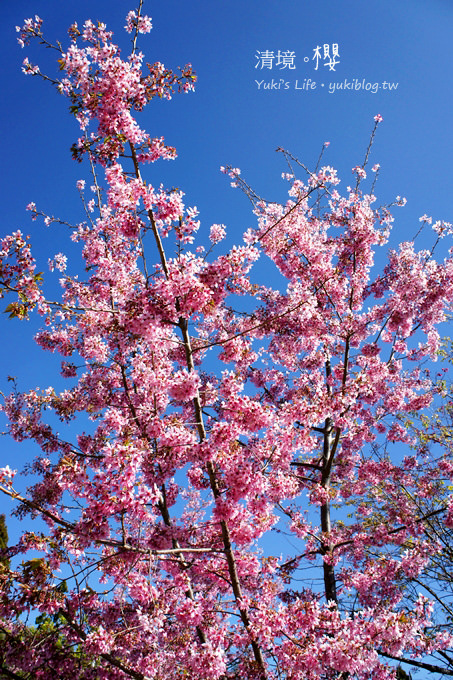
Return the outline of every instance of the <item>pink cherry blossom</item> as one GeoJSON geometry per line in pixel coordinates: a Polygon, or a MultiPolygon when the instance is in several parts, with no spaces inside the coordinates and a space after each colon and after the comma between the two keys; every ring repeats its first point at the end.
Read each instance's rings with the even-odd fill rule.
{"type": "Polygon", "coordinates": [[[226,234],[226,230],[224,225],[216,224],[215,224],[211,226],[210,231],[210,240],[214,243],[218,243],[225,238],[226,234]]]}
{"type": "MultiPolygon", "coordinates": [[[[34,338],[41,349],[61,355],[63,385],[21,392],[11,377],[11,394],[1,395],[9,434],[17,443],[28,441],[38,453],[27,469],[34,474],[26,490],[8,464],[0,469],[0,490],[27,520],[21,538],[0,557],[2,664],[11,676],[62,678],[135,679],[188,677],[203,680],[349,677],[364,680],[396,677],[388,658],[422,659],[453,646],[449,631],[431,632],[439,604],[410,590],[443,548],[427,529],[431,518],[453,527],[451,452],[411,451],[418,445],[407,423],[417,413],[422,415],[439,394],[426,360],[438,358],[440,329],[453,307],[453,262],[451,252],[442,261],[408,241],[386,252],[394,216],[367,192],[365,166],[356,165],[357,185],[342,190],[335,168],[326,165],[300,178],[284,172],[289,195],[280,203],[259,198],[233,166],[220,169],[252,199],[255,224],[243,234],[244,244],[228,247],[225,224],[202,225],[196,206],[188,207],[183,190],[161,186],[147,163],[175,157],[175,150],[140,127],[135,115],[154,100],[193,89],[195,77],[189,64],[178,75],[158,62],[147,66],[134,41],[152,28],[140,5],[125,18],[134,47],[130,58],[123,58],[105,23],[72,24],[67,48],[57,42],[58,66],[49,79],[68,100],[82,133],[72,148],[74,159],[90,158],[92,198],[84,203],[85,179],[77,180],[83,220],[70,231],[70,239],[80,245],[84,266],[67,267],[67,255],[56,253],[48,264],[61,272],[61,297],[49,292],[36,268],[29,239],[18,231],[1,239],[1,293],[10,295],[9,315],[24,320],[37,308],[45,325],[34,338]],[[219,248],[205,249],[207,237],[219,248]]],[[[21,46],[35,39],[49,47],[37,16],[19,28],[21,46]]],[[[26,209],[46,224],[60,221],[39,211],[32,201],[26,209]]],[[[438,236],[450,236],[451,224],[437,220],[432,227],[438,236]]],[[[24,72],[43,75],[26,60],[24,72]]]]}

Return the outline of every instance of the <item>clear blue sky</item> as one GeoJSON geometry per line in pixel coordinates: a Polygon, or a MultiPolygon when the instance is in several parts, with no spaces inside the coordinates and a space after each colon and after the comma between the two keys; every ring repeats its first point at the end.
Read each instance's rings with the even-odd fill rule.
{"type": "MultiPolygon", "coordinates": [[[[242,232],[255,222],[247,201],[219,171],[220,164],[238,166],[251,185],[266,198],[283,199],[285,187],[279,176],[286,168],[275,149],[283,146],[308,165],[314,166],[323,142],[331,141],[324,162],[337,167],[343,180],[340,189],[352,181],[351,168],[362,162],[376,112],[384,116],[373,151],[373,161],[382,164],[377,191],[379,202],[391,202],[397,194],[408,198],[406,209],[396,209],[395,240],[409,240],[419,228],[418,217],[424,213],[453,222],[453,142],[452,125],[453,87],[453,3],[449,0],[249,0],[145,1],[145,10],[153,19],[153,31],[140,42],[149,62],[161,61],[171,68],[191,61],[199,77],[195,94],[177,96],[170,102],[155,102],[145,110],[143,124],[153,136],[164,136],[168,144],[176,146],[179,156],[175,162],[160,162],[149,168],[148,180],[184,189],[188,205],[197,205],[206,233],[213,222],[226,224],[232,240],[240,241],[242,232]],[[262,66],[256,55],[264,51],[294,53],[294,69],[262,66]],[[338,45],[338,62],[331,71],[323,59],[323,45],[338,45]],[[369,89],[347,89],[331,92],[334,83],[368,84],[369,89]],[[289,85],[264,90],[264,84],[282,80],[289,85]],[[297,89],[308,79],[317,84],[314,90],[297,89]],[[321,60],[315,70],[314,49],[321,46],[321,60]],[[394,90],[383,89],[383,82],[394,84],[394,90]]],[[[83,219],[74,182],[87,174],[70,159],[69,148],[78,135],[76,123],[67,113],[68,102],[37,78],[25,77],[19,67],[26,54],[45,69],[51,55],[38,50],[35,44],[21,51],[16,42],[15,26],[36,13],[44,20],[44,33],[66,45],[66,28],[75,20],[90,18],[105,21],[127,53],[128,38],[123,30],[125,14],[135,6],[127,0],[79,0],[75,3],[52,0],[20,0],[3,3],[0,12],[1,89],[3,104],[0,110],[2,136],[1,157],[2,234],[20,228],[31,235],[41,270],[46,270],[47,259],[59,251],[70,252],[67,232],[57,226],[49,229],[31,221],[24,205],[34,200],[39,208],[74,223],[83,219]]],[[[59,360],[34,349],[32,336],[40,323],[8,321],[3,314],[0,319],[3,350],[0,362],[0,389],[7,389],[6,374],[18,375],[20,388],[55,384],[59,360]]],[[[2,442],[0,463],[20,467],[31,450],[2,442]]],[[[0,509],[9,510],[0,497],[0,509]]]]}

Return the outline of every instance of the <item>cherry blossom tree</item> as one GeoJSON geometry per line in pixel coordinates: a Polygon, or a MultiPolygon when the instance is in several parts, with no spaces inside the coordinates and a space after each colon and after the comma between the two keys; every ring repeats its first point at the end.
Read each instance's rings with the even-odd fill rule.
{"type": "MultiPolygon", "coordinates": [[[[49,265],[62,273],[62,300],[48,300],[27,239],[19,230],[2,239],[0,283],[10,316],[25,318],[35,310],[44,317],[38,345],[62,356],[61,371],[68,389],[17,390],[4,397],[3,410],[15,441],[33,440],[39,452],[33,464],[33,483],[26,492],[15,486],[12,463],[0,469],[0,490],[14,502],[16,515],[41,522],[2,553],[0,623],[3,641],[0,672],[12,678],[172,680],[176,678],[215,680],[348,678],[381,680],[396,677],[395,658],[420,659],[453,646],[450,632],[429,629],[434,605],[421,591],[407,607],[405,577],[416,578],[441,548],[423,529],[430,513],[410,499],[436,500],[438,479],[451,480],[453,469],[451,455],[413,457],[401,414],[424,411],[435,394],[434,383],[421,363],[438,355],[440,324],[453,301],[453,259],[439,262],[409,241],[390,251],[383,271],[375,272],[375,251],[386,246],[393,220],[389,207],[377,208],[373,189],[364,192],[370,152],[354,171],[354,184],[340,195],[336,171],[328,165],[296,176],[301,167],[288,153],[288,200],[280,204],[262,199],[243,181],[237,168],[223,170],[252,200],[257,222],[239,245],[221,250],[227,227],[216,223],[208,229],[213,248],[207,253],[196,241],[200,226],[195,209],[184,205],[182,191],[152,185],[145,179],[147,163],[176,155],[161,137],[147,135],[134,116],[154,99],[193,89],[195,77],[190,65],[177,74],[158,63],[146,66],[137,39],[152,28],[140,5],[125,19],[133,50],[124,60],[104,23],[69,27],[69,47],[46,40],[40,18],[28,19],[18,33],[22,47],[34,40],[56,52],[60,70],[53,77],[25,58],[24,73],[50,81],[68,100],[82,132],[72,148],[74,158],[91,168],[90,191],[82,179],[78,183],[87,218],[69,232],[81,247],[85,270],[70,275],[64,254],[54,256],[49,265]],[[253,265],[263,257],[287,283],[276,289],[257,280],[253,265]],[[284,555],[278,536],[284,531],[291,533],[294,552],[284,555]]],[[[453,505],[447,493],[442,522],[453,527],[453,505]]],[[[47,224],[55,220],[32,203],[27,208],[47,224]]],[[[439,237],[451,231],[448,223],[434,224],[439,237]]],[[[372,136],[383,118],[377,114],[372,136]]]]}
{"type": "MultiPolygon", "coordinates": [[[[415,512],[423,519],[423,539],[439,547],[431,556],[420,573],[403,575],[406,606],[411,607],[421,591],[436,603],[430,627],[431,636],[437,631],[451,631],[453,620],[453,535],[451,526],[443,521],[448,508],[450,495],[452,490],[451,479],[447,476],[438,475],[430,479],[430,484],[435,485],[436,491],[425,496],[409,494],[408,490],[404,490],[408,502],[412,503],[415,512]]],[[[414,435],[413,451],[418,461],[419,471],[427,477],[433,460],[437,460],[444,466],[446,460],[451,460],[451,454],[453,430],[453,415],[452,387],[444,372],[445,367],[438,382],[438,388],[443,397],[438,404],[433,404],[428,411],[406,414],[403,419],[404,426],[414,435]],[[423,460],[426,468],[422,472],[423,460]]],[[[415,662],[422,668],[449,676],[453,670],[453,655],[445,650],[433,650],[431,659],[415,662]]],[[[444,343],[439,353],[442,360],[451,364],[453,358],[451,341],[444,343]]],[[[405,663],[414,665],[414,659],[404,659],[405,663]]]]}

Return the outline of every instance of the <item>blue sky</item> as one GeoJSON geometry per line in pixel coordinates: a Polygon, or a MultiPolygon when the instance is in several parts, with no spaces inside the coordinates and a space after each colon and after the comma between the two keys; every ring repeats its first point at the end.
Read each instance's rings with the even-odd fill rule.
{"type": "MultiPolygon", "coordinates": [[[[276,148],[285,147],[308,166],[314,166],[324,141],[330,141],[324,162],[337,168],[343,180],[339,190],[352,182],[351,168],[362,162],[376,113],[383,115],[371,159],[382,164],[377,190],[378,202],[389,203],[398,195],[408,198],[406,209],[396,209],[394,242],[411,239],[419,227],[418,219],[423,213],[453,222],[452,180],[453,136],[451,126],[453,59],[451,36],[453,28],[453,3],[449,0],[316,0],[246,0],[181,2],[145,0],[145,10],[153,19],[153,32],[140,40],[148,62],[161,61],[171,68],[191,62],[199,77],[195,94],[175,96],[171,102],[152,102],[140,120],[153,136],[162,136],[179,151],[177,161],[157,163],[148,169],[147,180],[184,189],[188,205],[197,205],[205,234],[213,222],[227,225],[230,242],[239,242],[243,231],[255,223],[247,199],[218,171],[221,164],[241,168],[244,178],[262,195],[273,200],[284,199],[286,186],[279,177],[286,167],[276,148]],[[292,53],[294,69],[280,67],[275,58],[270,69],[256,58],[258,53],[292,53]],[[324,53],[324,45],[338,45],[338,58],[331,71],[322,58],[316,70],[313,56],[318,45],[324,53]],[[316,83],[315,89],[301,89],[306,78],[316,83]],[[393,90],[383,88],[384,82],[393,84],[393,90]],[[353,90],[355,83],[369,85],[353,90]]],[[[47,259],[59,251],[77,255],[63,227],[45,228],[25,211],[26,204],[34,200],[40,209],[74,223],[84,219],[74,182],[88,176],[85,168],[71,161],[69,149],[79,132],[68,112],[68,102],[37,78],[25,77],[19,69],[24,56],[51,70],[50,54],[32,45],[21,51],[16,42],[15,26],[36,13],[44,20],[44,32],[53,40],[66,41],[66,29],[74,20],[99,19],[107,23],[127,55],[128,37],[122,29],[126,13],[135,6],[126,0],[81,0],[72,4],[54,0],[20,0],[0,8],[1,89],[4,104],[0,111],[2,136],[1,171],[2,234],[18,229],[31,234],[40,269],[46,271],[47,259]]],[[[7,389],[6,375],[18,375],[20,388],[49,385],[58,380],[58,359],[35,349],[32,339],[40,320],[20,324],[0,316],[3,352],[0,361],[0,389],[7,389]]],[[[2,441],[1,463],[21,468],[31,449],[2,441]]],[[[10,507],[0,498],[0,512],[10,507]]]]}

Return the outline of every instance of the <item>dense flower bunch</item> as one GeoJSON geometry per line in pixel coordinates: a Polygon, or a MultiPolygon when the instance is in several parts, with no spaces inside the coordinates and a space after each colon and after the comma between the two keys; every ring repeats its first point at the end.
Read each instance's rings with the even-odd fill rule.
{"type": "MultiPolygon", "coordinates": [[[[87,129],[90,121],[96,121],[97,131],[82,135],[73,147],[73,156],[79,161],[88,150],[102,165],[109,164],[123,152],[126,144],[131,143],[136,146],[140,162],[174,157],[175,150],[164,145],[162,139],[151,139],[137,124],[131,111],[140,111],[155,96],[169,99],[175,90],[186,92],[192,90],[196,77],[190,64],[185,66],[179,75],[165,68],[161,63],[147,64],[148,74],[142,72],[143,54],[134,49],[128,60],[121,59],[119,48],[111,42],[112,35],[101,22],[96,25],[89,19],[80,30],[76,22],[68,30],[72,43],[64,53],[58,43],[56,47],[45,40],[41,32],[42,20],[36,16],[34,20],[28,19],[22,28],[16,27],[20,34],[19,43],[23,47],[33,38],[39,38],[42,43],[60,52],[59,65],[66,75],[60,80],[51,79],[61,92],[71,99],[71,112],[76,116],[83,134],[87,129]],[[81,48],[77,45],[81,40],[88,46],[81,48]]],[[[130,33],[148,33],[151,29],[151,21],[148,17],[132,11],[127,16],[126,30],[130,33]]],[[[39,66],[31,64],[26,57],[23,63],[23,70],[26,74],[40,75],[39,66]]]]}
{"type": "MultiPolygon", "coordinates": [[[[373,279],[374,252],[387,243],[392,218],[388,210],[374,207],[375,197],[358,189],[366,174],[364,165],[353,168],[358,184],[341,196],[335,169],[326,166],[302,181],[288,174],[289,198],[283,205],[255,199],[257,227],[244,235],[244,244],[209,259],[190,246],[199,227],[196,210],[185,207],[181,191],[154,187],[141,178],[142,163],[174,155],[161,138],[151,139],[133,118],[154,96],[169,97],[173,89],[191,90],[194,77],[189,66],[178,77],[158,63],[142,72],[143,55],[135,51],[124,61],[104,25],[88,22],[70,27],[71,46],[58,58],[64,78],[52,81],[67,98],[83,132],[73,152],[103,166],[107,188],[104,196],[94,174],[94,198],[88,205],[89,222],[79,224],[72,237],[82,244],[87,276],[83,281],[64,273],[61,304],[45,302],[27,244],[19,232],[2,240],[0,286],[19,296],[11,311],[21,317],[37,304],[47,323],[36,339],[42,348],[62,354],[62,373],[70,386],[59,394],[52,388],[8,395],[2,405],[15,440],[33,439],[41,451],[32,468],[39,479],[25,496],[14,490],[10,467],[0,469],[0,489],[18,502],[19,514],[43,518],[48,533],[26,532],[9,553],[12,569],[0,567],[1,669],[23,677],[72,679],[213,680],[354,678],[380,680],[395,677],[385,658],[420,657],[453,644],[452,635],[429,633],[432,605],[421,593],[411,609],[404,608],[404,581],[418,575],[440,546],[425,537],[417,496],[434,501],[440,484],[453,472],[447,462],[399,454],[410,441],[399,415],[424,409],[432,401],[432,382],[419,363],[435,356],[440,342],[437,328],[453,301],[453,259],[440,262],[406,242],[389,255],[387,267],[373,279]],[[286,288],[276,289],[252,281],[252,268],[259,257],[266,257],[286,280],[286,288]],[[263,539],[285,522],[295,548],[292,555],[276,556],[263,539]],[[66,423],[86,413],[82,432],[66,441],[45,418],[50,412],[66,423]],[[153,238],[157,262],[150,264],[143,234],[153,238]],[[246,298],[248,312],[236,312],[228,301],[246,298]],[[378,444],[399,442],[396,458],[378,444]],[[165,238],[177,243],[176,256],[167,256],[165,238]],[[34,628],[24,623],[29,612],[41,613],[34,628]],[[317,569],[322,577],[320,587],[310,587],[317,569]],[[30,550],[41,557],[18,563],[30,550]],[[309,567],[304,588],[298,585],[309,567]]],[[[147,33],[152,26],[140,9],[126,18],[129,33],[147,33]]],[[[21,45],[43,36],[38,16],[19,29],[21,45]]],[[[225,238],[225,225],[214,224],[209,231],[213,246],[225,238]]],[[[49,264],[65,272],[67,259],[60,252],[49,264]]],[[[239,169],[226,169],[236,186],[242,186],[239,169]]],[[[76,183],[83,196],[86,182],[76,183]]],[[[39,67],[24,69],[39,76],[39,67]]]]}

